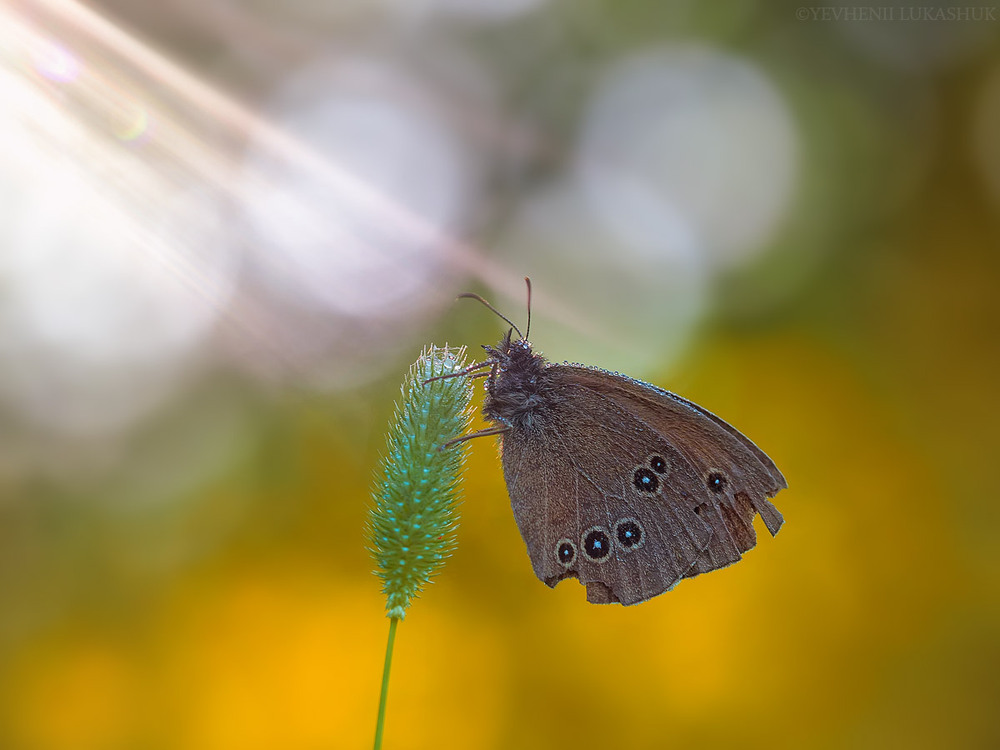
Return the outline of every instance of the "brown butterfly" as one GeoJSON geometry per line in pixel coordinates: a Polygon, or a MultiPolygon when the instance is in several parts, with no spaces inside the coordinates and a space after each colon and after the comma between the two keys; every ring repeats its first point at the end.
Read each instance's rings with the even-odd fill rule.
{"type": "MultiPolygon", "coordinates": [[[[768,499],[788,485],[770,458],[739,431],[701,407],[654,385],[593,367],[553,364],[537,353],[515,325],[479,295],[463,294],[483,303],[512,327],[496,346],[484,346],[489,358],[456,374],[487,377],[483,415],[496,426],[454,439],[450,444],[485,435],[500,435],[503,471],[515,518],[537,577],[552,588],[564,578],[575,577],[586,586],[588,602],[635,604],[669,590],[681,580],[731,565],[757,543],[752,519],[759,513],[772,536],[779,531],[784,518],[768,499]]],[[[530,282],[527,278],[529,307],[526,331],[530,331],[530,282]]]]}

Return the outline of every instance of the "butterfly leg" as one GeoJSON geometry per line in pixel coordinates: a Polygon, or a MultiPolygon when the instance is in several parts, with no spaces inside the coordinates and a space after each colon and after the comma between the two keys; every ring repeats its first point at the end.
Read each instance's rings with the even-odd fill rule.
{"type": "Polygon", "coordinates": [[[438,450],[443,450],[459,443],[476,438],[500,434],[511,428],[504,426],[496,427],[488,428],[454,438],[448,441],[441,446],[438,450]]]}
{"type": "Polygon", "coordinates": [[[474,364],[460,371],[445,374],[433,377],[423,381],[421,385],[426,385],[427,383],[439,380],[469,375],[471,373],[492,365],[492,361],[486,359],[486,361],[474,364]]]}

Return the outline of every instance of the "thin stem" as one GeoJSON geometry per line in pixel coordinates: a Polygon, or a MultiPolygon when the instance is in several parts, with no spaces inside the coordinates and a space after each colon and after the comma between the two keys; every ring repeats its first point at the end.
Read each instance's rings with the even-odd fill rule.
{"type": "Polygon", "coordinates": [[[381,750],[382,744],[387,696],[393,649],[397,625],[399,621],[397,617],[391,617],[390,622],[384,667],[380,696],[378,714],[374,744],[374,750],[381,750]]]}

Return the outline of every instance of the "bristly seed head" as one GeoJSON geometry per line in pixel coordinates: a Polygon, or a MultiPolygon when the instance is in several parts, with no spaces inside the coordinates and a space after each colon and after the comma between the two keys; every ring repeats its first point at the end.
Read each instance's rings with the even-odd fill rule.
{"type": "Polygon", "coordinates": [[[386,455],[372,485],[373,506],[370,511],[367,533],[371,553],[376,563],[376,573],[383,581],[388,616],[402,618],[408,606],[441,567],[456,544],[460,474],[466,451],[465,444],[441,451],[439,446],[465,432],[470,420],[470,405],[473,388],[466,376],[427,381],[434,377],[460,371],[465,367],[465,348],[451,349],[447,347],[425,350],[411,368],[402,386],[402,402],[397,404],[395,418],[388,432],[386,455]]]}

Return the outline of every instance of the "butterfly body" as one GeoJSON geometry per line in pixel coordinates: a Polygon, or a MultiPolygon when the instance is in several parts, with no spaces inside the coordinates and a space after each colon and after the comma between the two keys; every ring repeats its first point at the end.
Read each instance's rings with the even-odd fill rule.
{"type": "Polygon", "coordinates": [[[487,346],[489,374],[483,412],[501,433],[501,459],[513,512],[537,576],[550,587],[567,577],[576,577],[586,586],[588,602],[634,604],[669,590],[682,579],[733,564],[757,542],[752,520],[759,513],[773,536],[784,520],[768,499],[788,485],[774,464],[758,447],[727,423],[691,402],[651,384],[595,368],[553,364],[532,350],[531,344],[508,333],[495,347],[487,346]]]}

